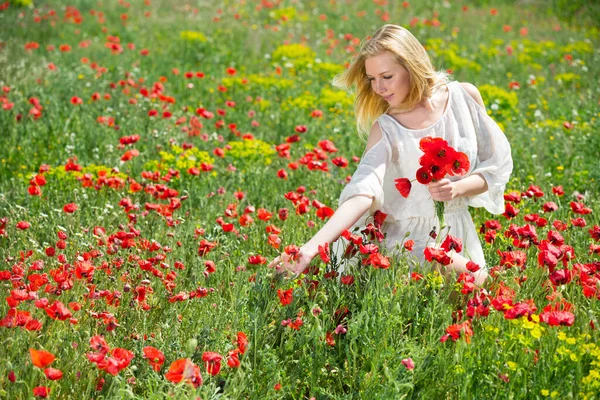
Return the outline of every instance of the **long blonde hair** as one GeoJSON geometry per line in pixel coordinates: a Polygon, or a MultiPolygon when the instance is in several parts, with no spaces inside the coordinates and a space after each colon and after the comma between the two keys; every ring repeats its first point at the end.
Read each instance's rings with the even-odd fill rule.
{"type": "Polygon", "coordinates": [[[359,51],[345,71],[334,78],[332,84],[337,87],[347,90],[355,89],[355,96],[354,107],[359,134],[364,137],[368,136],[373,122],[389,108],[388,103],[374,92],[366,74],[365,59],[377,55],[386,50],[392,52],[400,64],[408,70],[410,78],[410,92],[400,106],[399,110],[410,110],[424,99],[430,98],[435,89],[448,81],[448,74],[443,71],[436,71],[433,67],[429,57],[422,45],[408,30],[400,26],[390,24],[386,24],[376,31],[372,37],[363,41],[359,51]]]}

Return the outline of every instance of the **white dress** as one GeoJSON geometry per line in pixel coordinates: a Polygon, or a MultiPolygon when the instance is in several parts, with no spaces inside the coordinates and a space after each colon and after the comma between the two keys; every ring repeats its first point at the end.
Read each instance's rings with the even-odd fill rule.
{"type": "MultiPolygon", "coordinates": [[[[373,222],[369,217],[378,209],[388,215],[381,229],[387,235],[384,243],[388,250],[394,252],[404,240],[412,239],[415,243],[412,253],[418,261],[422,261],[424,246],[434,246],[435,242],[429,235],[435,226],[439,230],[439,223],[435,214],[434,203],[426,186],[414,181],[408,198],[403,198],[395,187],[394,180],[400,178],[415,179],[419,158],[424,154],[419,148],[419,142],[423,137],[430,136],[443,138],[456,150],[466,153],[470,161],[470,168],[467,176],[478,172],[487,181],[488,192],[468,198],[459,198],[445,203],[445,222],[448,228],[442,231],[442,236],[448,233],[463,240],[463,250],[460,254],[486,268],[482,247],[467,206],[484,207],[492,214],[504,213],[503,193],[513,167],[510,145],[499,127],[486,112],[466,91],[459,82],[451,82],[447,84],[449,94],[446,107],[440,119],[427,128],[415,130],[406,128],[390,115],[382,114],[377,120],[382,132],[382,139],[363,155],[355,173],[340,195],[339,205],[354,196],[361,195],[373,198],[371,209],[361,217],[355,226],[364,227],[366,223],[373,222]]],[[[340,257],[347,242],[341,238],[333,247],[333,251],[340,257]]],[[[465,177],[448,177],[454,181],[465,177]]]]}

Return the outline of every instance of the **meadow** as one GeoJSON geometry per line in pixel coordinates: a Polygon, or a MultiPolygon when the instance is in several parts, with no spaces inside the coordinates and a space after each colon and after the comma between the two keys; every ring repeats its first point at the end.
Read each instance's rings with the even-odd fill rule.
{"type": "Polygon", "coordinates": [[[600,5],[583,1],[507,1],[278,0],[164,1],[15,0],[0,2],[0,238],[0,397],[67,399],[338,399],[463,398],[486,399],[600,398],[600,91],[598,83],[600,59],[600,5]],[[428,264],[414,271],[404,257],[392,257],[370,232],[353,232],[361,246],[353,264],[323,252],[298,279],[284,279],[267,264],[284,251],[292,253],[318,230],[336,208],[338,196],[358,165],[365,143],[356,132],[352,95],[330,85],[367,36],[386,22],[408,27],[428,50],[436,68],[451,71],[453,80],[470,82],[479,88],[487,109],[510,141],[515,168],[505,193],[506,211],[501,216],[472,208],[492,278],[477,288],[464,275],[445,279],[428,264]]]}

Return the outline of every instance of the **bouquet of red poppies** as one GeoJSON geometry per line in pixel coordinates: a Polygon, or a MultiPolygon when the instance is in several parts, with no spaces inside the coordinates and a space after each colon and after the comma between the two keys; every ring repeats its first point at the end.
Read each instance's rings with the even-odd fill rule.
{"type": "MultiPolygon", "coordinates": [[[[427,136],[420,140],[420,149],[425,153],[419,160],[420,167],[416,172],[416,180],[420,183],[426,185],[433,181],[438,181],[444,178],[448,175],[453,176],[460,176],[464,175],[468,172],[470,165],[469,159],[465,153],[456,151],[446,141],[441,138],[427,136]]],[[[396,188],[403,197],[407,198],[412,188],[412,181],[407,178],[399,178],[394,180],[396,188]]],[[[440,230],[445,226],[444,221],[444,203],[440,201],[434,201],[437,216],[440,222],[440,230]]]]}

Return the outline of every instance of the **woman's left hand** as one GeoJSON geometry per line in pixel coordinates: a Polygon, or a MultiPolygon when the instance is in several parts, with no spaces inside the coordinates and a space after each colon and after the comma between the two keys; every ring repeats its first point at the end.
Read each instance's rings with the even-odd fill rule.
{"type": "Polygon", "coordinates": [[[444,178],[439,181],[429,183],[428,187],[433,200],[438,201],[449,201],[459,196],[456,182],[453,182],[448,179],[444,178]]]}

